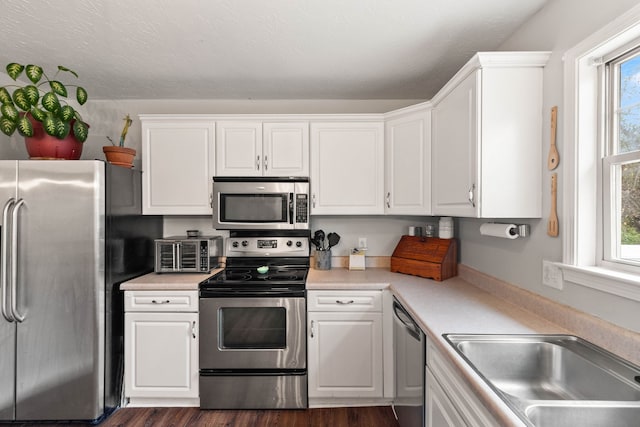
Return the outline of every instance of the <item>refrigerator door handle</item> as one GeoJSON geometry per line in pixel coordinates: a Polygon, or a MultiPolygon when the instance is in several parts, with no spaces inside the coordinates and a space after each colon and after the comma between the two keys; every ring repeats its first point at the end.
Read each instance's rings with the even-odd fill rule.
{"type": "Polygon", "coordinates": [[[15,198],[10,198],[6,203],[3,210],[0,237],[0,306],[3,317],[9,322],[13,323],[15,320],[11,314],[9,306],[9,297],[8,293],[9,289],[9,284],[8,280],[9,272],[9,242],[10,234],[9,223],[10,211],[15,202],[15,198]]]}
{"type": "Polygon", "coordinates": [[[24,205],[24,199],[19,199],[16,203],[12,213],[12,219],[11,230],[12,228],[11,243],[12,246],[11,251],[12,254],[11,259],[11,313],[16,322],[22,322],[26,318],[18,312],[17,305],[17,282],[18,260],[18,216],[20,208],[24,205]]]}

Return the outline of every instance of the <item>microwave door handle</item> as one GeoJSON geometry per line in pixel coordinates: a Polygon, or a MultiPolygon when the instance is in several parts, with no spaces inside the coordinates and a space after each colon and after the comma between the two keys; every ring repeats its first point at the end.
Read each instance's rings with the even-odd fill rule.
{"type": "Polygon", "coordinates": [[[290,224],[294,224],[294,193],[289,193],[289,222],[290,224]]]}

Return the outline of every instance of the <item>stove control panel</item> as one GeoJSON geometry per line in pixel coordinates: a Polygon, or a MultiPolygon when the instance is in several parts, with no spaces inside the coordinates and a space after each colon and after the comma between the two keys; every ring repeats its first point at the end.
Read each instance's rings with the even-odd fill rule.
{"type": "Polygon", "coordinates": [[[280,256],[301,256],[309,257],[309,242],[308,238],[294,237],[271,237],[267,238],[249,237],[228,237],[226,247],[226,257],[233,257],[280,256]]]}

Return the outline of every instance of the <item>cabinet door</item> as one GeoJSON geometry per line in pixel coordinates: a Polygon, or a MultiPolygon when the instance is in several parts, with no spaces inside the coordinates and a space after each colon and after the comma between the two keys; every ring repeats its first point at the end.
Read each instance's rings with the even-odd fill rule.
{"type": "Polygon", "coordinates": [[[466,424],[457,411],[453,404],[446,395],[433,376],[427,368],[425,381],[426,393],[425,412],[426,427],[465,427],[466,424]]]}
{"type": "Polygon", "coordinates": [[[268,176],[309,176],[309,126],[307,122],[293,123],[263,123],[263,175],[268,176]]]}
{"type": "Polygon", "coordinates": [[[214,172],[214,132],[215,124],[211,121],[193,120],[169,121],[163,122],[142,122],[143,200],[143,213],[154,215],[173,214],[196,215],[211,215],[210,203],[212,180],[214,172]]]}
{"type": "Polygon", "coordinates": [[[382,332],[382,314],[365,312],[353,313],[308,312],[308,360],[309,364],[308,371],[309,397],[383,397],[382,332]]]}
{"type": "Polygon", "coordinates": [[[125,397],[188,398],[197,398],[199,394],[198,337],[198,313],[143,313],[134,312],[125,314],[125,397]]]}
{"type": "Polygon", "coordinates": [[[385,172],[386,176],[385,195],[385,213],[403,215],[430,215],[431,211],[431,115],[430,111],[423,111],[386,121],[385,154],[385,172]]]}
{"type": "Polygon", "coordinates": [[[311,214],[357,215],[366,214],[383,214],[384,168],[383,123],[375,122],[364,122],[360,123],[347,122],[343,123],[311,123],[311,191],[312,203],[311,214]]]}
{"type": "Polygon", "coordinates": [[[216,123],[216,174],[219,176],[261,176],[263,172],[262,131],[262,122],[232,121],[221,121],[216,123]]]}
{"type": "Polygon", "coordinates": [[[471,74],[437,104],[432,113],[433,124],[432,193],[432,206],[434,215],[442,215],[464,217],[476,217],[478,213],[478,205],[479,184],[476,179],[477,174],[478,108],[478,83],[481,76],[481,69],[471,74]]]}

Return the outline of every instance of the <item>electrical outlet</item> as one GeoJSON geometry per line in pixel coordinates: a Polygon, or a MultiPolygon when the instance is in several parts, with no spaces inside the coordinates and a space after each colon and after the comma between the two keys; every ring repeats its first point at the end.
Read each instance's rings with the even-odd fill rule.
{"type": "Polygon", "coordinates": [[[367,247],[367,238],[365,237],[359,237],[358,240],[358,248],[361,249],[366,249],[367,247]]]}
{"type": "Polygon", "coordinates": [[[547,286],[555,288],[561,290],[563,289],[563,278],[561,269],[557,266],[551,261],[543,260],[543,270],[542,274],[543,284],[547,286]]]}

